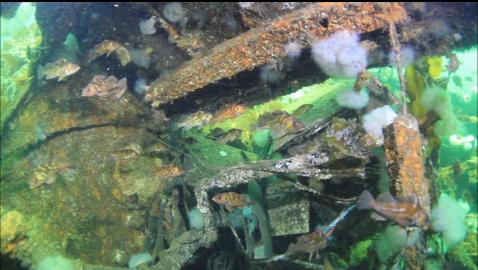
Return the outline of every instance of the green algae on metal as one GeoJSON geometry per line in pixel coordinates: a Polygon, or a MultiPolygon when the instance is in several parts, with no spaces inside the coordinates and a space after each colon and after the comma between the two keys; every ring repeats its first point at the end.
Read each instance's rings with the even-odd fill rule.
{"type": "Polygon", "coordinates": [[[0,107],[1,107],[0,126],[3,133],[6,122],[11,116],[29,89],[33,78],[33,69],[36,59],[36,53],[42,41],[42,35],[35,18],[36,5],[30,3],[22,3],[13,18],[7,19],[2,17],[0,25],[2,34],[0,39],[1,57],[1,84],[0,107]]]}

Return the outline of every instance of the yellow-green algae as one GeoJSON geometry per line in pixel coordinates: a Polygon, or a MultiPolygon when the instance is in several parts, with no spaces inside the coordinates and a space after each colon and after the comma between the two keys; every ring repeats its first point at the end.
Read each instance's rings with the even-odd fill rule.
{"type": "Polygon", "coordinates": [[[371,238],[366,240],[362,241],[354,245],[351,250],[349,256],[349,265],[352,266],[356,266],[363,262],[364,260],[368,258],[368,250],[370,246],[371,246],[373,242],[371,238]]]}
{"type": "Polygon", "coordinates": [[[251,125],[257,122],[257,118],[264,113],[278,110],[282,110],[291,114],[303,104],[313,104],[312,109],[297,118],[307,124],[311,124],[317,119],[329,117],[337,111],[338,106],[335,102],[335,97],[338,91],[345,89],[352,89],[354,81],[352,80],[330,78],[324,82],[301,88],[295,92],[265,103],[254,106],[242,114],[235,118],[216,123],[209,124],[203,128],[206,133],[216,128],[219,128],[225,131],[235,128],[243,130],[242,138],[244,142],[250,142],[250,133],[251,125]]]}
{"type": "Polygon", "coordinates": [[[21,3],[14,17],[9,19],[1,18],[0,24],[1,28],[0,45],[1,84],[0,105],[1,109],[0,124],[2,130],[4,129],[4,125],[29,89],[33,78],[34,78],[32,68],[36,60],[36,53],[42,41],[42,35],[35,18],[36,7],[31,3],[21,3]]]}

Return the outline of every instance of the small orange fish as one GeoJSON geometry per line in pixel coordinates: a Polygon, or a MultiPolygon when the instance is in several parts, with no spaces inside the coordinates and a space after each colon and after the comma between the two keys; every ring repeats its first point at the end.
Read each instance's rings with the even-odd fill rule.
{"type": "Polygon", "coordinates": [[[224,205],[229,212],[231,212],[236,208],[240,208],[246,206],[248,203],[247,199],[243,195],[233,192],[228,192],[224,193],[220,193],[215,195],[212,199],[215,202],[220,205],[224,205]]]}
{"type": "Polygon", "coordinates": [[[217,112],[214,116],[213,121],[216,122],[232,118],[234,118],[247,111],[247,107],[244,106],[239,104],[232,104],[217,112]]]}
{"type": "Polygon", "coordinates": [[[183,169],[174,165],[166,165],[168,166],[161,167],[160,171],[157,174],[157,176],[167,178],[172,178],[183,175],[185,173],[183,169]]]}
{"type": "Polygon", "coordinates": [[[390,193],[383,193],[378,196],[376,202],[370,192],[366,190],[362,192],[362,193],[357,203],[357,209],[371,209],[375,211],[372,215],[372,218],[379,220],[391,219],[397,223],[402,227],[420,227],[427,229],[429,225],[429,219],[423,207],[416,201],[396,201],[390,193]]]}

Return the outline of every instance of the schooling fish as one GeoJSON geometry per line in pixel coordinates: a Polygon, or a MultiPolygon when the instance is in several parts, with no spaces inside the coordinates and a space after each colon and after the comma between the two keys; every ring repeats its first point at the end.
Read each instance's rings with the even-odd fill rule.
{"type": "Polygon", "coordinates": [[[382,221],[388,219],[392,220],[399,224],[402,227],[419,227],[427,229],[429,225],[429,222],[427,214],[423,207],[419,204],[417,200],[395,200],[390,193],[383,193],[378,196],[376,201],[368,190],[364,190],[357,202],[357,209],[371,209],[375,211],[372,215],[372,218],[382,221]]]}
{"type": "Polygon", "coordinates": [[[229,212],[231,212],[236,208],[240,208],[245,206],[249,203],[246,198],[246,197],[240,194],[233,192],[227,192],[225,193],[220,193],[215,195],[212,199],[215,202],[220,205],[224,205],[229,212]]]}

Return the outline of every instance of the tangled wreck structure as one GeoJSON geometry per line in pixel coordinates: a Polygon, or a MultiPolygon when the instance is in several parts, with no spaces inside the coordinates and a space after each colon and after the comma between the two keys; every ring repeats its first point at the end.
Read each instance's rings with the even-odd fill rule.
{"type": "MultiPolygon", "coordinates": [[[[126,92],[121,103],[81,98],[77,85],[85,85],[94,73],[93,68],[82,68],[79,75],[62,84],[47,83],[52,89],[32,91],[20,104],[2,134],[2,246],[2,256],[14,258],[26,265],[37,265],[42,257],[57,253],[78,259],[73,263],[85,269],[112,270],[124,268],[130,255],[142,251],[150,252],[154,260],[139,269],[238,269],[242,267],[252,269],[323,269],[322,263],[295,258],[280,264],[271,259],[274,253],[284,253],[295,240],[292,235],[314,232],[316,225],[330,223],[346,206],[355,202],[360,191],[376,183],[381,165],[373,151],[375,145],[356,122],[357,112],[338,108],[334,102],[338,86],[323,87],[324,94],[315,102],[305,129],[289,133],[266,146],[281,154],[273,159],[258,143],[244,135],[240,147],[217,143],[210,134],[194,131],[178,134],[163,127],[169,118],[195,111],[216,109],[235,100],[253,107],[311,83],[323,83],[327,78],[308,59],[298,64],[279,86],[263,84],[256,79],[259,68],[265,64],[282,65],[286,56],[283,48],[285,43],[296,40],[306,50],[314,40],[326,38],[341,29],[362,33],[361,45],[372,55],[391,48],[396,49],[400,76],[400,44],[413,43],[425,55],[445,55],[455,48],[465,48],[476,44],[476,4],[431,4],[425,9],[413,4],[391,3],[297,3],[286,6],[282,3],[253,3],[248,6],[219,4],[185,3],[186,14],[205,8],[215,18],[224,12],[242,20],[233,38],[211,34],[206,28],[182,26],[170,22],[162,16],[163,4],[126,4],[128,9],[157,17],[157,24],[164,32],[162,37],[144,37],[144,43],[161,53],[169,50],[176,58],[175,64],[158,56],[156,66],[163,70],[166,65],[170,70],[159,76],[144,69],[136,73],[153,79],[145,98],[152,106],[145,104],[131,93],[126,92]],[[250,207],[253,215],[227,213],[210,199],[215,195],[227,191],[247,193],[253,203],[250,207]],[[473,33],[456,41],[451,35],[432,39],[428,26],[437,17],[443,18],[456,33],[473,33]],[[204,228],[194,229],[189,214],[196,207],[204,222],[204,228]],[[39,190],[27,188],[31,178],[41,182],[39,190]],[[230,238],[235,244],[217,252],[215,245],[224,245],[230,238]],[[185,169],[184,174],[171,175],[175,164],[185,169]],[[232,216],[239,220],[240,226],[233,225],[232,216]],[[52,166],[64,160],[65,166],[52,166]]],[[[403,104],[400,116],[384,132],[385,159],[394,196],[417,196],[428,212],[436,197],[431,157],[422,156],[423,138],[422,127],[408,107],[403,104]]],[[[67,30],[58,28],[45,15],[47,7],[38,6],[37,17],[44,33],[46,46],[54,48],[70,30],[79,37],[93,35],[84,31],[85,17],[103,8],[85,4],[84,14],[67,30]]],[[[367,223],[352,213],[342,226],[350,227],[336,238],[345,244],[334,246],[334,252],[348,252],[347,247],[370,238],[379,231],[380,226],[364,229],[367,223]]],[[[379,104],[398,102],[387,85],[374,78],[365,82],[379,104]]],[[[409,246],[403,256],[408,269],[422,269],[426,245],[409,246]]],[[[108,17],[98,24],[124,25],[124,30],[108,38],[123,43],[138,43],[137,31],[108,17]]],[[[331,254],[325,261],[341,269],[353,263],[331,254]]],[[[58,21],[67,20],[71,7],[63,6],[58,21]]],[[[402,97],[407,95],[404,78],[400,78],[402,97]]],[[[119,8],[120,18],[134,16],[119,8]]],[[[385,65],[385,59],[379,57],[374,66],[385,65]]],[[[92,45],[99,40],[84,39],[83,44],[92,45]]],[[[111,58],[104,65],[116,71],[111,58]]],[[[107,31],[98,26],[95,31],[107,31]]]]}

